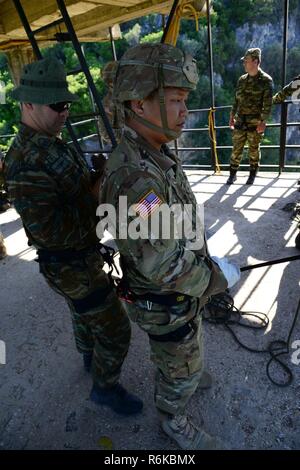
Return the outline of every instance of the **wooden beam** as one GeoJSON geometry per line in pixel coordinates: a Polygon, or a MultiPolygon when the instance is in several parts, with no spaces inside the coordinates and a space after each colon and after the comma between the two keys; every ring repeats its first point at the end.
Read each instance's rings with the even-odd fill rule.
{"type": "MultiPolygon", "coordinates": [[[[80,41],[106,40],[104,35],[99,38],[99,33],[119,22],[123,22],[153,13],[168,12],[172,4],[172,0],[146,0],[142,1],[136,0],[134,5],[126,6],[126,0],[122,2],[123,6],[100,5],[100,0],[95,7],[95,0],[84,0],[86,4],[89,3],[94,9],[87,11],[88,6],[83,14],[76,15],[76,7],[79,7],[78,0],[66,0],[65,3],[69,5],[68,9],[73,23],[74,28],[80,41]]],[[[59,18],[61,13],[53,7],[57,7],[56,0],[47,0],[43,2],[39,1],[41,7],[37,8],[33,16],[32,5],[37,5],[36,1],[28,0],[23,0],[22,4],[30,20],[32,29],[35,29],[59,18]]],[[[8,8],[8,0],[4,0],[2,4],[0,2],[0,13],[1,21],[3,21],[2,11],[2,6],[5,5],[5,9],[4,22],[7,14],[15,17],[10,19],[9,28],[5,21],[6,38],[1,37],[1,41],[18,40],[27,39],[25,31],[18,17],[17,10],[8,8]],[[15,25],[15,29],[10,29],[15,25]]],[[[56,32],[66,32],[65,24],[50,28],[35,37],[39,42],[53,40],[56,32]]],[[[81,2],[79,11],[82,11],[83,2],[81,2]]],[[[9,0],[10,7],[14,4],[9,0]]],[[[0,42],[0,49],[7,46],[2,47],[0,42]]],[[[109,2],[111,0],[102,0],[109,2]]]]}
{"type": "Polygon", "coordinates": [[[15,47],[13,50],[6,52],[6,54],[8,61],[10,72],[15,86],[19,84],[21,73],[24,65],[31,62],[35,60],[35,56],[32,49],[25,49],[22,47],[15,47]]]}
{"type": "Polygon", "coordinates": [[[142,0],[85,0],[85,1],[94,3],[100,5],[118,6],[122,6],[122,7],[126,6],[130,6],[135,5],[142,2],[140,1],[142,0]]]}
{"type": "MultiPolygon", "coordinates": [[[[22,0],[22,5],[29,22],[32,23],[39,20],[41,17],[49,15],[55,15],[58,10],[57,4],[55,0],[22,0]]],[[[12,0],[6,0],[0,4],[0,14],[1,22],[3,26],[6,33],[14,30],[20,28],[21,22],[13,2],[12,0]]],[[[78,0],[65,0],[66,6],[72,5],[78,3],[78,0]]]]}
{"type": "Polygon", "coordinates": [[[169,12],[173,0],[147,0],[131,7],[124,7],[120,8],[116,7],[100,7],[93,10],[92,15],[85,15],[85,14],[72,18],[74,28],[78,34],[83,35],[89,34],[96,30],[97,26],[103,28],[111,26],[116,23],[120,23],[144,16],[153,13],[169,12]]]}

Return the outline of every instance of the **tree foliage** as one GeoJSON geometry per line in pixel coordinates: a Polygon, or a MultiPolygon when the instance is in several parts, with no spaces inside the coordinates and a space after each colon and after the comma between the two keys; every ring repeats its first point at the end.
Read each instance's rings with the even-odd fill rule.
{"type": "MultiPolygon", "coordinates": [[[[232,105],[237,79],[243,72],[240,58],[252,40],[252,30],[260,25],[272,25],[275,21],[282,24],[284,4],[281,0],[214,0],[213,4],[214,10],[211,16],[215,106],[232,105]],[[244,44],[237,40],[237,31],[246,27],[248,28],[244,44]]],[[[188,105],[190,109],[208,108],[212,105],[211,94],[207,25],[206,18],[200,18],[199,23],[199,31],[196,30],[194,21],[183,19],[177,44],[195,57],[197,61],[200,79],[196,90],[190,94],[188,105]]],[[[138,43],[159,42],[162,36],[162,17],[154,14],[121,25],[123,38],[115,41],[117,57],[121,57],[127,48],[138,43]]],[[[17,129],[19,118],[19,105],[10,98],[9,93],[13,87],[8,71],[7,61],[4,54],[0,54],[0,82],[4,82],[6,91],[6,105],[0,104],[0,135],[14,133],[17,129]]],[[[101,76],[101,70],[106,63],[113,59],[111,43],[84,43],[84,54],[101,97],[107,92],[101,76]]],[[[273,77],[276,91],[281,87],[282,43],[273,41],[263,46],[263,69],[273,77]]],[[[84,75],[80,73],[68,77],[71,91],[79,95],[79,101],[72,105],[72,114],[83,114],[92,110],[91,101],[84,75]]],[[[79,68],[78,60],[71,44],[65,43],[43,50],[44,56],[54,56],[60,59],[68,71],[79,68]]],[[[299,74],[300,46],[297,45],[288,49],[287,72],[287,81],[299,74]]],[[[210,146],[208,133],[185,134],[183,141],[188,145],[210,146]]],[[[218,145],[232,145],[230,132],[221,130],[217,132],[218,145]]],[[[215,111],[217,125],[226,125],[228,121],[229,109],[215,111]]],[[[207,127],[207,113],[199,113],[193,119],[193,126],[207,127]]],[[[278,143],[279,130],[269,128],[264,142],[278,143]]],[[[300,19],[299,0],[290,0],[290,14],[300,19]]],[[[76,133],[79,137],[95,132],[89,124],[76,129],[76,133]]],[[[220,152],[220,161],[228,161],[228,151],[220,152]]],[[[0,138],[0,148],[6,149],[9,141],[0,138]]],[[[199,156],[191,155],[191,160],[199,160],[199,156]]],[[[271,153],[267,156],[268,164],[270,159],[275,158],[271,153]]],[[[204,159],[210,162],[209,151],[204,159]]],[[[273,113],[279,116],[279,107],[273,113]]]]}

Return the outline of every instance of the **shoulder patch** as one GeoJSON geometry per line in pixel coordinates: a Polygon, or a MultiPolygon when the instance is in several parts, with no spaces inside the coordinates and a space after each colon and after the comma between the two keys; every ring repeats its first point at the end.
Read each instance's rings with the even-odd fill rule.
{"type": "Polygon", "coordinates": [[[134,206],[134,207],[136,211],[141,217],[145,219],[155,212],[160,206],[163,202],[155,192],[154,190],[151,190],[138,201],[134,206]]]}

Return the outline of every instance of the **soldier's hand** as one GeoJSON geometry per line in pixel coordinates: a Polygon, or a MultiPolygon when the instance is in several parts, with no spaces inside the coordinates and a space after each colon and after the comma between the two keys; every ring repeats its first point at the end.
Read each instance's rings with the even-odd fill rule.
{"type": "Polygon", "coordinates": [[[240,278],[241,274],[239,267],[233,263],[229,262],[227,258],[223,257],[224,258],[215,257],[217,256],[211,256],[212,260],[217,264],[223,273],[226,279],[228,284],[228,288],[230,288],[238,282],[240,278]]]}
{"type": "Polygon", "coordinates": [[[266,127],[266,123],[264,121],[260,121],[260,122],[257,126],[256,131],[259,133],[264,133],[266,127]]]}
{"type": "Polygon", "coordinates": [[[92,187],[91,186],[91,191],[96,200],[98,201],[99,197],[100,183],[101,177],[99,177],[94,183],[92,187]]]}
{"type": "Polygon", "coordinates": [[[229,125],[230,129],[233,130],[234,128],[235,120],[233,116],[230,116],[229,125]]]}

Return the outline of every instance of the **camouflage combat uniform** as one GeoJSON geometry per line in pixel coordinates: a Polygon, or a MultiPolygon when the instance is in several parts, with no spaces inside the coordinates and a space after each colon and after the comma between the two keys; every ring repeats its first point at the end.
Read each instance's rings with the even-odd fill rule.
{"type": "Polygon", "coordinates": [[[284,102],[286,98],[290,97],[295,91],[298,99],[300,98],[300,75],[299,75],[296,77],[287,85],[284,88],[274,95],[272,100],[273,104],[279,104],[284,102]]]}
{"type": "MultiPolygon", "coordinates": [[[[9,208],[9,204],[6,198],[2,192],[4,188],[4,180],[2,166],[2,160],[4,157],[1,151],[0,152],[0,212],[4,211],[9,208]]],[[[6,249],[3,235],[1,231],[1,226],[0,229],[0,260],[6,257],[6,249]]]]}
{"type": "Polygon", "coordinates": [[[0,228],[0,260],[4,258],[5,258],[6,254],[6,248],[5,246],[3,234],[2,233],[0,228]]]}
{"type": "Polygon", "coordinates": [[[96,211],[96,202],[90,190],[90,176],[86,162],[60,139],[40,134],[22,123],[19,132],[15,138],[5,160],[5,175],[10,197],[22,219],[23,224],[30,243],[38,250],[41,272],[54,290],[66,298],[71,311],[76,343],[79,353],[93,353],[92,370],[94,382],[100,386],[111,386],[118,382],[121,366],[127,353],[130,339],[130,323],[111,286],[108,276],[103,270],[103,258],[96,248],[99,243],[95,230],[97,222],[96,211]]]}
{"type": "Polygon", "coordinates": [[[247,141],[249,146],[249,152],[250,168],[257,168],[260,160],[260,151],[259,146],[263,137],[263,133],[257,133],[256,128],[260,121],[265,121],[269,116],[271,111],[273,82],[271,77],[260,69],[256,76],[250,76],[248,73],[241,76],[238,81],[237,86],[234,103],[232,109],[232,114],[236,118],[235,127],[233,134],[233,149],[230,162],[230,167],[234,170],[238,169],[242,156],[244,147],[247,141]]]}
{"type": "Polygon", "coordinates": [[[10,204],[7,198],[7,193],[5,189],[3,169],[2,167],[4,158],[4,156],[0,149],[0,212],[5,212],[10,206],[10,204]]]}
{"type": "MultiPolygon", "coordinates": [[[[117,222],[116,233],[116,240],[120,253],[126,288],[134,295],[133,302],[123,302],[129,317],[141,327],[149,336],[152,360],[156,366],[155,401],[157,407],[160,411],[174,415],[183,411],[189,399],[196,389],[203,370],[203,364],[200,311],[211,295],[225,290],[227,282],[219,269],[208,256],[205,240],[202,248],[195,251],[187,249],[187,238],[176,239],[150,238],[142,239],[118,238],[120,227],[117,222]],[[170,295],[184,301],[168,306],[162,304],[170,295]],[[154,301],[145,300],[145,293],[155,295],[154,301]]],[[[100,189],[100,203],[111,203],[117,210],[119,206],[119,196],[127,196],[127,207],[140,202],[147,194],[152,193],[161,201],[170,206],[174,204],[192,204],[195,209],[196,201],[178,158],[164,145],[161,151],[155,149],[133,130],[125,126],[125,132],[119,145],[108,160],[100,189]]]]}
{"type": "MultiPolygon", "coordinates": [[[[101,72],[101,76],[106,85],[107,90],[102,100],[102,103],[105,110],[107,116],[112,126],[115,137],[117,142],[119,142],[122,134],[121,129],[117,128],[113,116],[113,85],[117,68],[117,61],[109,61],[103,68],[101,72]]],[[[98,118],[98,124],[102,140],[105,147],[111,147],[111,141],[104,124],[102,119],[98,118]]]]}

